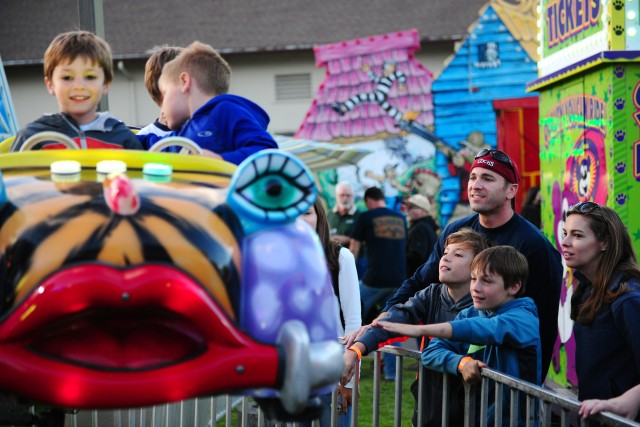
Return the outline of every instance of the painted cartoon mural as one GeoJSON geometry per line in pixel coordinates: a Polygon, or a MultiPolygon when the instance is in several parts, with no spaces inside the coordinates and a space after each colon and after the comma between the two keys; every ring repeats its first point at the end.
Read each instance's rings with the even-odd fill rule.
{"type": "Polygon", "coordinates": [[[315,47],[316,65],[327,68],[327,76],[318,89],[318,94],[295,137],[330,142],[348,147],[355,146],[368,149],[373,152],[356,165],[340,167],[332,171],[318,174],[324,196],[329,204],[333,203],[333,186],[339,181],[350,181],[360,198],[367,187],[378,186],[383,189],[389,207],[399,208],[403,197],[420,192],[434,200],[440,190],[440,179],[434,168],[435,144],[403,130],[401,124],[414,123],[424,127],[433,125],[433,105],[431,91],[432,73],[414,58],[414,52],[421,47],[417,30],[409,30],[315,47]]]}
{"type": "Polygon", "coordinates": [[[356,94],[343,103],[337,102],[332,104],[332,108],[341,115],[353,110],[355,106],[365,102],[375,102],[390,116],[397,122],[404,118],[402,112],[393,107],[388,101],[388,94],[394,82],[398,80],[399,91],[406,91],[406,75],[401,71],[397,69],[395,60],[385,60],[382,65],[382,76],[376,76],[371,69],[370,64],[366,63],[362,64],[361,70],[366,73],[370,79],[376,86],[373,92],[356,94]]]}
{"type": "MultiPolygon", "coordinates": [[[[398,208],[403,197],[419,193],[433,200],[441,224],[446,224],[454,215],[462,216],[468,213],[466,185],[474,155],[482,148],[497,146],[496,113],[493,100],[517,97],[530,98],[536,95],[526,93],[525,84],[536,76],[536,66],[530,52],[535,53],[535,11],[532,0],[520,1],[494,0],[480,11],[480,18],[470,29],[470,33],[448,61],[440,77],[434,83],[432,73],[414,58],[414,52],[420,48],[417,30],[412,30],[369,37],[315,47],[317,66],[327,68],[327,76],[318,89],[318,94],[295,137],[351,146],[363,146],[373,152],[356,165],[341,168],[318,175],[323,195],[331,205],[333,201],[333,185],[340,180],[350,181],[360,197],[367,187],[375,185],[384,189],[388,206],[398,208]]],[[[525,157],[519,146],[516,158],[525,157]]],[[[538,150],[536,142],[529,150],[538,150]]],[[[526,179],[527,170],[520,165],[526,179]]]]}
{"type": "MultiPolygon", "coordinates": [[[[534,0],[491,0],[481,13],[437,80],[412,57],[419,46],[415,30],[354,40],[316,48],[316,65],[327,68],[327,75],[312,106],[298,132],[299,137],[344,144],[365,144],[375,152],[353,167],[339,169],[322,177],[323,194],[331,204],[334,197],[331,184],[346,178],[360,191],[369,185],[381,185],[392,207],[405,195],[419,192],[436,200],[441,224],[457,216],[465,200],[465,178],[473,156],[479,149],[488,146],[506,150],[519,164],[523,177],[520,194],[541,180],[543,232],[559,249],[565,211],[578,201],[591,200],[614,207],[629,227],[629,231],[640,247],[640,221],[628,214],[631,201],[640,197],[640,89],[638,85],[640,37],[638,21],[626,16],[639,16],[638,5],[620,1],[578,2],[568,9],[566,1],[542,0],[537,17],[538,2],[534,0]],[[532,107],[539,92],[540,101],[529,121],[522,112],[515,122],[516,131],[528,123],[536,132],[506,133],[499,120],[504,111],[532,107]],[[536,20],[542,31],[542,46],[538,46],[536,20]]],[[[559,319],[559,337],[549,378],[565,386],[577,386],[574,364],[575,349],[568,304],[573,293],[571,272],[565,269],[559,319]]]]}
{"type": "MultiPolygon", "coordinates": [[[[575,13],[577,21],[571,20],[575,28],[569,29],[558,23],[558,1],[542,1],[543,19],[539,20],[543,35],[542,58],[539,64],[541,77],[528,85],[529,89],[540,91],[540,123],[541,165],[543,208],[542,217],[544,233],[561,249],[560,242],[567,210],[577,202],[592,201],[612,207],[619,213],[635,242],[636,250],[640,249],[640,223],[635,215],[631,214],[631,203],[640,196],[640,175],[638,171],[638,146],[640,142],[640,85],[637,80],[640,73],[640,51],[613,51],[614,46],[625,46],[624,31],[616,31],[615,26],[624,26],[624,10],[616,10],[621,2],[576,3],[585,9],[575,13]],[[576,43],[587,47],[575,50],[576,43]]],[[[560,385],[574,387],[578,385],[575,370],[575,344],[572,333],[573,323],[570,318],[570,303],[574,285],[572,273],[565,266],[559,316],[559,335],[552,365],[548,377],[560,385]]]]}

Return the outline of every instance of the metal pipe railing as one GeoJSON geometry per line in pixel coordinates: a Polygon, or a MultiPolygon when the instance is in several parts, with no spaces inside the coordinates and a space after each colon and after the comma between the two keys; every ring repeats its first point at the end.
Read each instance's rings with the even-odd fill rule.
{"type": "MultiPolygon", "coordinates": [[[[640,426],[633,421],[610,413],[603,413],[586,420],[578,419],[579,404],[577,400],[544,387],[534,385],[505,374],[486,368],[482,372],[482,383],[472,386],[465,384],[465,425],[488,426],[489,414],[493,414],[495,425],[501,425],[506,412],[504,411],[505,397],[508,393],[509,424],[516,427],[525,416],[524,426],[542,426],[559,425],[563,427],[572,425],[587,426],[592,422],[612,426],[640,426]],[[476,407],[476,395],[480,400],[476,407]],[[491,396],[492,388],[496,394],[491,396]]],[[[201,398],[146,408],[106,411],[76,411],[66,417],[65,427],[87,426],[98,427],[108,426],[121,427],[176,427],[213,427],[224,418],[224,425],[229,427],[233,424],[232,417],[235,408],[240,408],[237,418],[241,426],[266,426],[267,420],[263,413],[246,397],[221,396],[201,398]],[[216,407],[224,401],[224,409],[218,413],[216,407]]],[[[381,353],[390,353],[396,355],[396,376],[393,426],[400,426],[404,415],[406,425],[412,414],[403,414],[401,410],[402,398],[402,370],[405,358],[420,360],[420,352],[400,347],[387,346],[368,356],[373,358],[373,391],[372,426],[380,426],[380,364],[381,353]]],[[[357,390],[360,383],[360,370],[358,365],[356,373],[351,425],[358,426],[360,408],[357,390]]],[[[424,413],[424,387],[420,380],[418,390],[418,423],[422,426],[424,413]]],[[[442,399],[442,425],[446,426],[449,421],[448,400],[442,399]]],[[[338,394],[333,392],[331,426],[337,425],[336,399],[338,394]]],[[[450,386],[448,376],[443,373],[443,396],[447,396],[450,386]]],[[[418,375],[424,375],[424,367],[419,363],[418,375]]],[[[271,423],[270,426],[284,426],[285,423],[271,423]]],[[[314,427],[320,424],[314,421],[314,427]]],[[[288,426],[297,426],[289,422],[288,426]]]]}

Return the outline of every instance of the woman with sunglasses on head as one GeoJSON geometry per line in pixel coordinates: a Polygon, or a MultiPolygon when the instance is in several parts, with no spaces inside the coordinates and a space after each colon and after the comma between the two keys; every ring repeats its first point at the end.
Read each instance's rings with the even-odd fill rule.
{"type": "Polygon", "coordinates": [[[591,202],[584,202],[571,207],[567,213],[562,242],[563,256],[568,267],[572,268],[578,283],[571,300],[571,317],[574,322],[574,333],[576,344],[576,371],[578,378],[578,400],[593,399],[608,399],[619,396],[640,383],[640,333],[636,330],[640,324],[640,270],[630,236],[618,214],[611,208],[591,202]]]}
{"type": "MultiPolygon", "coordinates": [[[[317,233],[324,251],[332,281],[340,318],[338,322],[338,336],[342,337],[346,333],[357,330],[361,324],[361,309],[359,283],[354,257],[348,248],[344,248],[330,238],[329,225],[325,211],[320,199],[316,199],[315,203],[304,213],[299,218],[311,226],[317,233]]],[[[347,384],[338,384],[338,401],[337,410],[338,414],[337,427],[346,427],[350,426],[352,389],[354,385],[353,379],[347,384]]],[[[323,397],[324,410],[320,418],[320,427],[329,426],[331,421],[331,394],[323,397]]],[[[301,423],[300,426],[306,426],[312,423],[301,423]]]]}

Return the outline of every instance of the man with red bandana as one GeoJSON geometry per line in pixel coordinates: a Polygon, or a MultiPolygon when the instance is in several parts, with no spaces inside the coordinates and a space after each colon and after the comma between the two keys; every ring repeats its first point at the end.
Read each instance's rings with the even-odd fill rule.
{"type": "MultiPolygon", "coordinates": [[[[484,233],[495,245],[511,245],[524,254],[528,261],[530,274],[525,287],[525,295],[533,299],[537,307],[539,315],[542,350],[542,365],[543,381],[548,369],[557,335],[557,320],[562,279],[562,264],[560,254],[544,235],[534,226],[514,211],[513,202],[517,192],[520,177],[517,165],[503,151],[483,149],[476,155],[472,166],[467,189],[470,206],[475,213],[469,216],[450,223],[441,234],[429,259],[416,272],[411,278],[407,279],[393,297],[388,300],[381,317],[395,304],[406,302],[413,295],[438,279],[438,262],[443,253],[445,241],[448,235],[465,227],[484,233]]],[[[347,347],[369,326],[363,326],[360,330],[347,337],[347,347]]]]}

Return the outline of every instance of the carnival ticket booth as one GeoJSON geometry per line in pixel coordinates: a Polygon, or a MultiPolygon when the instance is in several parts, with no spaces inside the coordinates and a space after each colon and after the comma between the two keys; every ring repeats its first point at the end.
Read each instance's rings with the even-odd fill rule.
{"type": "MultiPolygon", "coordinates": [[[[640,219],[637,213],[640,196],[640,45],[638,2],[634,0],[542,0],[539,9],[540,45],[539,78],[528,84],[528,90],[539,92],[541,193],[543,200],[542,216],[544,233],[559,249],[566,210],[575,203],[589,200],[612,207],[617,211],[627,226],[637,250],[640,250],[640,219]]],[[[560,304],[559,336],[548,378],[563,386],[577,387],[574,361],[575,347],[569,315],[574,282],[570,271],[565,270],[560,304]]]]}

